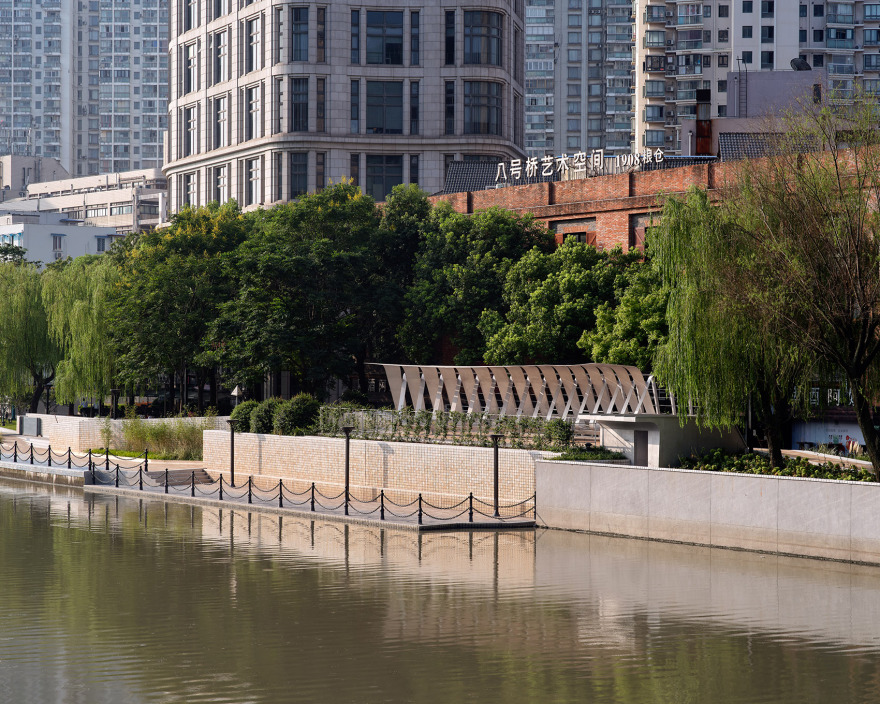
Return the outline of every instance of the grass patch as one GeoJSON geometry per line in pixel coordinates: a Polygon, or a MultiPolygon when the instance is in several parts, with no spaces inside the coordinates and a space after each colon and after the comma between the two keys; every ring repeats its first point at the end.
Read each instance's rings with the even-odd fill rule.
{"type": "Polygon", "coordinates": [[[553,458],[554,460],[575,461],[596,461],[619,460],[627,459],[625,455],[616,451],[609,450],[601,446],[597,447],[571,447],[558,456],[553,458]]]}
{"type": "MultiPolygon", "coordinates": [[[[139,452],[114,448],[110,448],[109,455],[124,458],[134,458],[143,457],[143,451],[139,452]]],[[[173,460],[180,459],[176,456],[167,456],[167,455],[150,451],[149,454],[149,460],[173,460]]],[[[105,448],[91,448],[93,458],[99,459],[101,457],[105,456],[106,451],[105,448]]]]}
{"type": "Polygon", "coordinates": [[[784,457],[784,467],[776,470],[772,469],[768,457],[755,453],[730,454],[722,450],[714,450],[697,457],[691,457],[681,461],[681,468],[698,470],[812,478],[873,482],[875,478],[870,470],[833,464],[829,462],[816,465],[804,458],[784,457]]]}
{"type": "Polygon", "coordinates": [[[17,424],[15,420],[4,421],[0,422],[0,426],[6,429],[17,430],[17,424]]]}

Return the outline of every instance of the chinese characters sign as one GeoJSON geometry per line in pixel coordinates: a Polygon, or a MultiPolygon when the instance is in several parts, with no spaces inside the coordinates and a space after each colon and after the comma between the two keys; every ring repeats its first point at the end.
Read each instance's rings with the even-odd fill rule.
{"type": "Polygon", "coordinates": [[[589,155],[585,152],[578,152],[572,155],[533,157],[497,163],[495,182],[518,181],[524,178],[551,177],[558,173],[563,179],[604,175],[625,168],[663,161],[664,155],[662,150],[658,148],[654,151],[647,149],[641,153],[624,154],[606,158],[603,150],[593,150],[589,155]]]}

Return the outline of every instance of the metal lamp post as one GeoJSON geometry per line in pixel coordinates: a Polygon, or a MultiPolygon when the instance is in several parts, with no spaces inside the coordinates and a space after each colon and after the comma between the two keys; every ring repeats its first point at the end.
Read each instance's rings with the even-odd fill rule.
{"type": "Polygon", "coordinates": [[[238,419],[228,419],[227,422],[230,428],[230,466],[231,486],[235,488],[234,461],[234,440],[236,428],[240,420],[238,419]]]}
{"type": "Polygon", "coordinates": [[[499,441],[503,436],[502,434],[496,433],[489,434],[493,444],[493,472],[494,494],[494,517],[500,517],[499,506],[499,441]]]}
{"type": "Polygon", "coordinates": [[[236,408],[240,397],[244,394],[239,385],[236,385],[232,391],[230,395],[235,399],[234,406],[236,408]]]}
{"type": "Polygon", "coordinates": [[[342,429],[345,435],[345,480],[344,509],[345,515],[349,515],[349,498],[350,476],[350,435],[354,427],[352,426],[343,426],[342,429]]]}

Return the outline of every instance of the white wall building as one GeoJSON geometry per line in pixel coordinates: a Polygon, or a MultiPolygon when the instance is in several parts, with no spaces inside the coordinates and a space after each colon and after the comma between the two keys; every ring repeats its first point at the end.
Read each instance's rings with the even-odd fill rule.
{"type": "Polygon", "coordinates": [[[367,193],[381,201],[397,183],[416,183],[430,193],[443,189],[445,164],[457,159],[500,160],[522,156],[524,39],[522,0],[489,0],[473,7],[451,2],[441,5],[411,0],[392,7],[349,2],[290,5],[273,0],[237,4],[224,0],[174,0],[171,15],[171,103],[166,167],[173,213],[183,205],[236,198],[244,208],[286,201],[345,177],[353,178],[367,193]]]}
{"type": "Polygon", "coordinates": [[[73,223],[61,213],[36,213],[31,215],[15,214],[0,215],[0,244],[9,244],[23,247],[26,251],[26,260],[32,262],[50,263],[57,260],[89,254],[99,254],[108,250],[116,233],[115,228],[86,226],[73,223]]]}
{"type": "Polygon", "coordinates": [[[635,147],[661,147],[675,153],[682,148],[681,119],[696,117],[696,90],[707,89],[711,92],[711,104],[706,119],[726,116],[759,117],[748,112],[750,73],[788,69],[792,59],[801,58],[814,69],[828,70],[828,88],[840,99],[848,99],[859,85],[869,92],[880,92],[880,2],[783,2],[779,0],[709,0],[700,3],[635,0],[635,147]],[[733,91],[727,75],[735,71],[738,90],[733,91]]]}

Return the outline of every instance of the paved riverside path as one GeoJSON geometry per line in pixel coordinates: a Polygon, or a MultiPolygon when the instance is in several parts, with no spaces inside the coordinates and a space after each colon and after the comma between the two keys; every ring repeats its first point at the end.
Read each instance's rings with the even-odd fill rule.
{"type": "MultiPolygon", "coordinates": [[[[88,453],[71,453],[71,468],[67,468],[67,449],[63,453],[53,449],[51,467],[48,458],[49,443],[42,439],[18,436],[6,433],[3,438],[0,460],[4,466],[18,470],[82,476],[85,482],[84,490],[88,492],[144,497],[172,502],[216,506],[367,524],[412,530],[471,530],[526,529],[535,527],[533,496],[520,505],[500,504],[501,518],[494,518],[492,506],[483,501],[466,497],[453,506],[434,506],[427,500],[422,501],[421,522],[418,498],[402,506],[376,496],[363,496],[361,488],[352,488],[346,516],[343,486],[328,496],[315,489],[313,504],[311,487],[298,492],[287,485],[275,484],[268,489],[249,484],[247,474],[233,488],[225,478],[209,482],[202,462],[149,460],[149,472],[142,471],[143,458],[121,458],[110,455],[108,472],[105,455],[93,455],[94,473],[88,471],[88,453]],[[34,451],[33,464],[29,458],[32,439],[34,451]],[[19,455],[13,463],[13,441],[19,455]],[[168,478],[167,492],[165,485],[166,469],[168,478]],[[193,472],[198,477],[193,485],[193,472]]],[[[262,484],[269,478],[258,477],[262,484]]]]}

